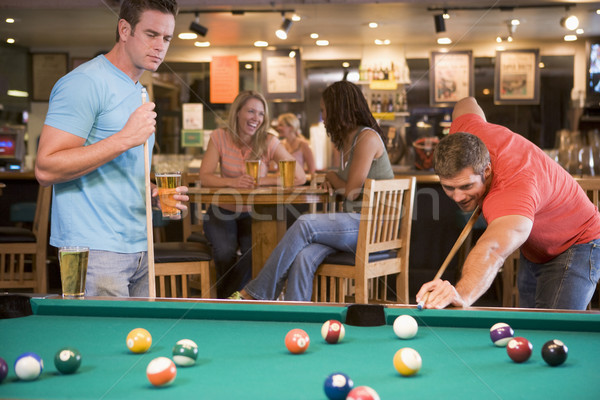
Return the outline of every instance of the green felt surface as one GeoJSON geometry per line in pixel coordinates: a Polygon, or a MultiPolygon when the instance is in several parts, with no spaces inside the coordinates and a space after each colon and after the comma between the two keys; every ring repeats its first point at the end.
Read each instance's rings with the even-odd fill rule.
{"type": "Polygon", "coordinates": [[[204,399],[325,399],[322,382],[329,373],[340,371],[350,375],[356,385],[372,386],[384,399],[557,399],[563,398],[600,399],[600,315],[495,311],[386,309],[388,325],[377,327],[346,326],[346,338],[337,345],[327,344],[320,336],[321,323],[328,319],[345,319],[346,307],[204,303],[33,299],[34,316],[0,320],[0,356],[9,363],[9,375],[0,386],[0,398],[153,399],[199,398],[204,399]],[[169,356],[175,342],[184,338],[194,340],[200,348],[197,364],[187,368],[180,367],[175,381],[170,387],[152,388],[145,375],[146,366],[154,357],[169,356]],[[498,321],[512,323],[517,335],[526,337],[533,343],[534,351],[528,363],[516,364],[509,359],[504,348],[496,348],[489,339],[489,326],[498,321]],[[14,374],[13,363],[17,356],[26,351],[36,352],[44,359],[45,369],[40,378],[32,382],[20,382],[14,374]],[[402,347],[412,347],[422,355],[423,367],[415,377],[401,377],[392,365],[393,354],[402,347]],[[75,375],[60,375],[53,364],[53,356],[61,346],[74,346],[82,352],[82,365],[75,375]],[[569,348],[569,357],[564,365],[552,368],[545,364],[540,355],[542,343],[555,338],[563,340],[569,348]],[[127,333],[136,326],[148,329],[154,338],[151,349],[145,354],[131,354],[124,343],[127,333]],[[394,335],[391,325],[396,315],[411,314],[417,318],[420,326],[418,335],[412,340],[400,340],[394,335]],[[284,335],[292,328],[303,328],[312,339],[308,351],[300,355],[291,355],[284,346],[284,335]]]}

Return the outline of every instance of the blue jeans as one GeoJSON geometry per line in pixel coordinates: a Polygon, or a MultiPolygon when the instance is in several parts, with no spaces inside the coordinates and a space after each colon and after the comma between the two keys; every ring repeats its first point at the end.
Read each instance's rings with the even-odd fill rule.
{"type": "Polygon", "coordinates": [[[531,308],[570,309],[585,310],[593,295],[600,276],[600,238],[591,242],[572,246],[564,252],[547,263],[541,264],[532,263],[521,255],[518,274],[519,306],[531,308]]]}
{"type": "Polygon", "coordinates": [[[120,253],[90,249],[86,279],[85,296],[92,296],[137,297],[149,297],[148,265],[147,252],[129,253],[120,253]]]}
{"type": "Polygon", "coordinates": [[[275,300],[282,291],[285,281],[287,281],[285,300],[294,301],[310,301],[312,293],[314,272],[327,256],[337,251],[355,252],[357,243],[360,218],[360,213],[337,213],[333,214],[304,214],[291,226],[270,256],[259,275],[246,286],[245,290],[253,297],[260,300],[275,300]]]}
{"type": "Polygon", "coordinates": [[[217,297],[226,298],[236,291],[240,291],[251,278],[252,274],[252,243],[251,218],[248,212],[238,213],[227,210],[211,205],[207,210],[203,226],[205,234],[212,247],[212,252],[216,270],[216,277],[217,297]],[[238,248],[241,253],[238,255],[238,248]]]}

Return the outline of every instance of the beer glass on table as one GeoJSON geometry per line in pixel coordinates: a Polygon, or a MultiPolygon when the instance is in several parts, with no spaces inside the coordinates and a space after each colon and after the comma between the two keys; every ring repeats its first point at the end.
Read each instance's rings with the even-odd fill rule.
{"type": "Polygon", "coordinates": [[[294,186],[295,170],[296,164],[296,160],[284,160],[279,162],[279,169],[281,177],[282,185],[285,188],[290,188],[294,186]]]}
{"type": "Polygon", "coordinates": [[[251,176],[253,178],[255,187],[257,184],[258,186],[258,181],[260,169],[261,160],[246,160],[245,163],[246,170],[247,174],[251,176]]]}
{"type": "Polygon", "coordinates": [[[160,201],[160,206],[162,213],[162,217],[165,219],[176,219],[181,216],[181,210],[176,207],[178,201],[173,198],[176,193],[176,188],[181,185],[181,172],[177,171],[175,172],[156,173],[155,176],[158,189],[158,193],[160,201]]]}

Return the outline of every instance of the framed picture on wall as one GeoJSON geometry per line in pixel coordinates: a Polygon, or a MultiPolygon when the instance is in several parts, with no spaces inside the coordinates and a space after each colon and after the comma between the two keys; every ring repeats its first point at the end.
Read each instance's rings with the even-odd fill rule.
{"type": "Polygon", "coordinates": [[[68,53],[34,53],[32,56],[32,101],[48,101],[53,87],[57,80],[63,76],[68,72],[68,53]]]}
{"type": "Polygon", "coordinates": [[[279,49],[277,50],[263,50],[262,54],[261,69],[261,73],[262,93],[268,101],[303,101],[303,94],[301,60],[300,49],[279,49]]]}
{"type": "Polygon", "coordinates": [[[447,107],[452,106],[461,99],[468,96],[473,96],[474,92],[474,72],[472,51],[451,51],[449,52],[432,52],[430,60],[430,105],[434,106],[447,107]]]}
{"type": "Polygon", "coordinates": [[[540,80],[539,63],[539,50],[536,49],[532,50],[521,50],[497,51],[496,56],[495,69],[494,100],[495,104],[535,105],[539,103],[540,80]]]}

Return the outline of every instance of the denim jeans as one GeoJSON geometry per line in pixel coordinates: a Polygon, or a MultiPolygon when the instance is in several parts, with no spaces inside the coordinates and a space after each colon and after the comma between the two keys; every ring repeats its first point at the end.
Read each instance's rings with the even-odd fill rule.
{"type": "Polygon", "coordinates": [[[238,213],[211,205],[207,210],[203,226],[205,234],[212,248],[213,259],[216,267],[217,289],[217,297],[226,298],[236,291],[240,291],[251,278],[252,274],[252,251],[251,218],[248,212],[238,213]]]}
{"type": "Polygon", "coordinates": [[[306,214],[301,216],[290,228],[276,247],[258,276],[244,288],[254,299],[267,300],[277,299],[287,279],[285,300],[294,301],[310,301],[313,287],[313,277],[316,270],[323,260],[329,255],[337,251],[355,252],[358,236],[360,213],[337,213],[333,214],[306,214]]]}
{"type": "Polygon", "coordinates": [[[85,296],[92,296],[137,297],[149,297],[148,266],[147,252],[129,253],[120,253],[90,249],[86,279],[85,296]]]}
{"type": "Polygon", "coordinates": [[[600,238],[591,242],[572,246],[564,252],[547,263],[541,264],[532,263],[521,255],[518,274],[519,302],[519,307],[561,309],[570,309],[585,310],[593,295],[600,275],[600,238]]]}

